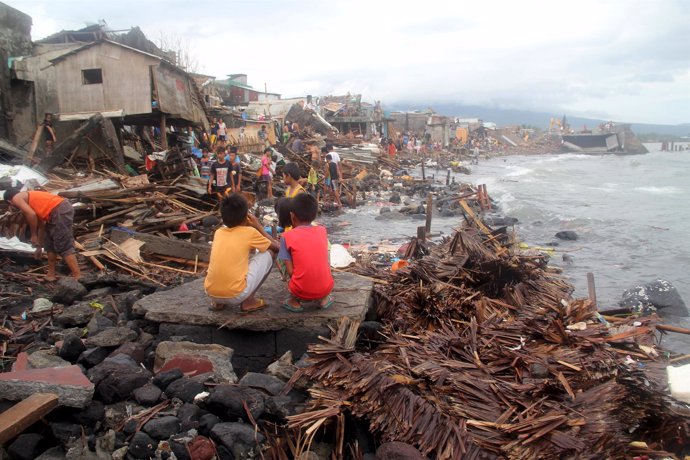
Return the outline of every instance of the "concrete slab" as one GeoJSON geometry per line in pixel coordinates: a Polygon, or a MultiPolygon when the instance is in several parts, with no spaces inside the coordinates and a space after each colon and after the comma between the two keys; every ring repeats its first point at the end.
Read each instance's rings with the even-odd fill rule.
{"type": "Polygon", "coordinates": [[[202,278],[166,291],[154,293],[141,299],[134,304],[133,309],[135,313],[142,315],[148,320],[158,322],[218,326],[223,326],[229,329],[239,329],[257,331],[274,331],[297,328],[312,328],[335,325],[342,316],[363,320],[367,310],[368,299],[372,288],[371,281],[351,273],[339,272],[334,273],[335,285],[332,295],[334,300],[333,306],[327,310],[319,310],[315,304],[305,304],[305,312],[295,313],[285,310],[281,305],[288,295],[286,284],[280,280],[279,273],[275,269],[259,290],[257,295],[265,300],[269,306],[261,310],[249,313],[240,312],[239,307],[228,307],[221,311],[213,311],[209,310],[210,302],[204,291],[202,278]]]}
{"type": "Polygon", "coordinates": [[[35,369],[0,373],[0,394],[3,398],[11,400],[19,400],[27,398],[35,393],[54,393],[58,395],[60,405],[79,408],[83,408],[91,401],[94,391],[94,385],[82,372],[80,367],[76,365],[67,367],[35,369]]]}

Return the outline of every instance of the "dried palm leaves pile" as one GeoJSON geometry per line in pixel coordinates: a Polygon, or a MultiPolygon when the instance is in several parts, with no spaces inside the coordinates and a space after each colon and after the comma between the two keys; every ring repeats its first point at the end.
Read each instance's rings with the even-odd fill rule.
{"type": "Polygon", "coordinates": [[[358,323],[343,320],[331,339],[310,347],[311,366],[299,371],[291,382],[307,376],[315,383],[311,390],[314,411],[290,417],[290,427],[311,432],[335,414],[348,413],[368,421],[372,431],[383,441],[401,441],[417,446],[423,454],[436,459],[513,458],[630,458],[638,454],[658,458],[681,453],[690,433],[688,408],[673,400],[666,391],[665,370],[667,356],[655,346],[655,317],[605,322],[588,300],[571,300],[571,286],[546,272],[538,258],[512,254],[490,237],[469,226],[426,256],[395,273],[380,274],[387,282],[374,289],[379,318],[385,325],[378,345],[364,348],[357,338],[358,323]]]}

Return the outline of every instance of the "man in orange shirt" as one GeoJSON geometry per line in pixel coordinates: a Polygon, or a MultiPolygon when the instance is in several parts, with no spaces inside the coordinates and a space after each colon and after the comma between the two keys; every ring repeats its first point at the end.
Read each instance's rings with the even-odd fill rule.
{"type": "Polygon", "coordinates": [[[47,281],[56,281],[56,276],[57,255],[61,255],[71,271],[71,275],[76,279],[80,279],[80,269],[75,255],[73,229],[74,209],[68,200],[59,196],[43,191],[20,191],[21,184],[18,188],[5,190],[4,199],[22,212],[30,227],[32,245],[36,247],[36,256],[41,257],[43,248],[47,251],[48,263],[47,281]]]}

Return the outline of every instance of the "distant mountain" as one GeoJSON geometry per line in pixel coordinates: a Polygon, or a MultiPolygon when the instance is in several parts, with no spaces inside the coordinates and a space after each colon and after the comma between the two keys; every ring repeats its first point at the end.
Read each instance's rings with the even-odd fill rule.
{"type": "MultiPolygon", "coordinates": [[[[471,118],[477,118],[495,123],[499,126],[512,125],[531,125],[544,129],[548,129],[551,117],[562,119],[564,113],[551,113],[511,109],[505,109],[468,105],[450,103],[432,104],[428,106],[424,104],[414,104],[402,102],[385,107],[387,111],[425,110],[429,107],[441,115],[471,118]]],[[[630,123],[633,131],[638,135],[651,133],[676,136],[690,136],[690,123],[674,125],[630,123]]],[[[611,120],[607,120],[570,116],[565,112],[568,123],[576,130],[580,130],[585,126],[590,129],[611,120]]],[[[620,120],[611,121],[624,122],[620,120]]]]}

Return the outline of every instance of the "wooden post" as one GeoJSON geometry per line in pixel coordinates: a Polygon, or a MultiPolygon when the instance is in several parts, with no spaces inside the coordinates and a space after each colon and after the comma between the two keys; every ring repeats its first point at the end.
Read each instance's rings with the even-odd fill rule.
{"type": "Polygon", "coordinates": [[[426,202],[426,218],[425,229],[427,233],[429,233],[431,229],[431,225],[433,210],[433,196],[431,192],[428,192],[426,202]]]}
{"type": "Polygon", "coordinates": [[[450,184],[451,172],[451,168],[448,168],[447,173],[446,182],[446,186],[449,186],[450,184]]]}
{"type": "Polygon", "coordinates": [[[424,243],[426,240],[426,227],[424,226],[421,226],[417,227],[417,238],[420,243],[424,243]]]}
{"type": "Polygon", "coordinates": [[[588,289],[588,293],[589,299],[592,303],[595,308],[597,307],[597,303],[595,283],[594,277],[593,273],[589,272],[585,275],[587,276],[588,289]]]}
{"type": "Polygon", "coordinates": [[[4,444],[23,432],[27,428],[34,424],[58,406],[58,395],[51,393],[35,393],[3,412],[0,421],[0,444],[4,444]]]}
{"type": "Polygon", "coordinates": [[[160,122],[161,144],[163,150],[167,150],[168,148],[167,135],[167,124],[166,115],[165,113],[161,113],[160,122]]]}
{"type": "Polygon", "coordinates": [[[491,203],[486,186],[486,184],[482,184],[483,190],[483,194],[486,201],[486,206],[488,210],[492,210],[492,206],[491,203]]]}
{"type": "Polygon", "coordinates": [[[422,149],[422,162],[421,166],[422,174],[422,179],[425,180],[426,180],[425,171],[425,161],[426,157],[424,149],[422,149]]]}
{"type": "Polygon", "coordinates": [[[352,198],[351,207],[352,209],[356,209],[357,205],[357,193],[358,191],[356,183],[354,183],[352,187],[352,198]]]}

